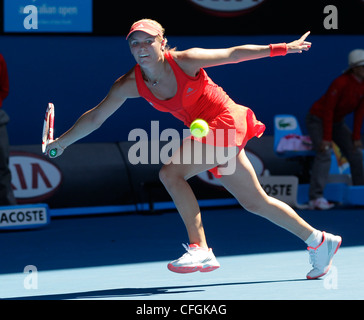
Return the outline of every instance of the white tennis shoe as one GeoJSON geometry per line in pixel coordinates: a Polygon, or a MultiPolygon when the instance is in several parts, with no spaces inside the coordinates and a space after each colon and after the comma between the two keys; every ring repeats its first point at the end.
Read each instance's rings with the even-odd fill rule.
{"type": "Polygon", "coordinates": [[[309,203],[309,209],[312,210],[327,210],[331,209],[336,206],[332,203],[329,203],[325,198],[321,197],[319,198],[314,200],[310,200],[309,203]]]}
{"type": "Polygon", "coordinates": [[[316,279],[321,277],[327,274],[330,269],[334,255],[338,250],[342,242],[342,238],[339,236],[337,236],[324,232],[322,234],[322,242],[316,248],[310,247],[306,248],[309,252],[310,262],[314,268],[306,275],[307,279],[316,279]]]}
{"type": "Polygon", "coordinates": [[[182,244],[187,252],[178,259],[171,262],[167,266],[170,271],[178,273],[190,273],[198,271],[203,272],[209,272],[214,270],[220,267],[220,265],[213,253],[211,248],[202,248],[196,244],[192,244],[188,245],[182,244]]]}

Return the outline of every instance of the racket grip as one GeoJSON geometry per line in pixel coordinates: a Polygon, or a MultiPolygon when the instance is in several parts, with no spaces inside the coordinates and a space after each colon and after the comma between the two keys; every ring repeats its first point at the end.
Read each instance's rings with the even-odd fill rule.
{"type": "Polygon", "coordinates": [[[57,154],[57,150],[55,147],[53,150],[52,148],[49,152],[49,156],[52,158],[54,158],[57,154]]]}

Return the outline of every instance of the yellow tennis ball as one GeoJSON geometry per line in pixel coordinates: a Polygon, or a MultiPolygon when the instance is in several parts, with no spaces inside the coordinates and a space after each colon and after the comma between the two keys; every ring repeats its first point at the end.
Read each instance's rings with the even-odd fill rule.
{"type": "Polygon", "coordinates": [[[208,124],[205,120],[201,119],[196,119],[191,123],[190,128],[191,134],[196,137],[199,138],[205,137],[208,133],[209,132],[209,128],[208,124]]]}

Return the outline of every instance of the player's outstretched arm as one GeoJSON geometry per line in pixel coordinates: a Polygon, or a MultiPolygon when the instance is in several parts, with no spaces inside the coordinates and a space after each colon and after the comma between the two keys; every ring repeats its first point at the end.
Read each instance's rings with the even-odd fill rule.
{"type": "Polygon", "coordinates": [[[95,107],[89,110],[82,115],[81,116],[70,129],[53,142],[48,144],[46,151],[47,153],[51,150],[57,148],[57,156],[60,156],[66,148],[75,142],[85,137],[100,127],[114,112],[120,108],[127,99],[139,96],[137,90],[135,82],[133,79],[133,72],[130,72],[123,76],[116,81],[111,88],[107,96],[95,107]]]}
{"type": "MultiPolygon", "coordinates": [[[[249,44],[222,49],[210,49],[194,48],[175,53],[176,57],[182,68],[190,73],[198,72],[199,69],[209,67],[241,62],[251,60],[272,56],[272,46],[268,45],[256,45],[249,44]]],[[[311,46],[311,42],[306,41],[306,39],[311,32],[307,32],[299,39],[283,45],[286,46],[286,50],[281,54],[294,53],[300,53],[303,51],[308,51],[311,46]]]]}

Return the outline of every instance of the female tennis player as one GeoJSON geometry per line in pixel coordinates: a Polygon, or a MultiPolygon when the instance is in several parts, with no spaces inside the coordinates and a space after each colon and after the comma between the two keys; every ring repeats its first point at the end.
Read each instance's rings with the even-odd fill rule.
{"type": "Polygon", "coordinates": [[[227,94],[208,77],[204,68],[293,53],[298,53],[309,50],[311,43],[306,41],[309,31],[298,40],[288,43],[264,45],[243,45],[222,49],[208,49],[194,48],[183,51],[168,48],[163,27],[155,20],[143,19],[133,24],[127,37],[131,52],[136,61],[136,65],[116,81],[103,101],[82,115],[71,128],[47,147],[47,151],[57,148],[57,156],[62,154],[65,148],[94,131],[129,98],[143,97],[159,110],[169,112],[189,126],[195,118],[201,118],[208,122],[212,134],[222,130],[226,134],[220,139],[194,138],[184,139],[180,148],[162,168],[160,172],[160,178],[174,202],[185,224],[189,238],[189,245],[185,247],[187,251],[182,257],[169,263],[167,268],[176,273],[205,272],[212,271],[220,266],[211,249],[207,244],[198,203],[187,180],[203,171],[210,170],[245,209],[265,218],[287,230],[306,242],[313,268],[307,275],[308,280],[321,277],[328,272],[333,258],[341,243],[341,237],[316,230],[306,222],[288,205],[267,195],[262,189],[255,172],[244,151],[244,147],[249,139],[255,136],[260,138],[266,127],[257,120],[251,109],[237,104],[231,100],[227,94]],[[191,163],[184,163],[179,159],[193,159],[198,160],[191,163]],[[223,153],[231,155],[229,159],[218,156],[223,153]],[[203,150],[195,155],[194,150],[203,150]]]}

